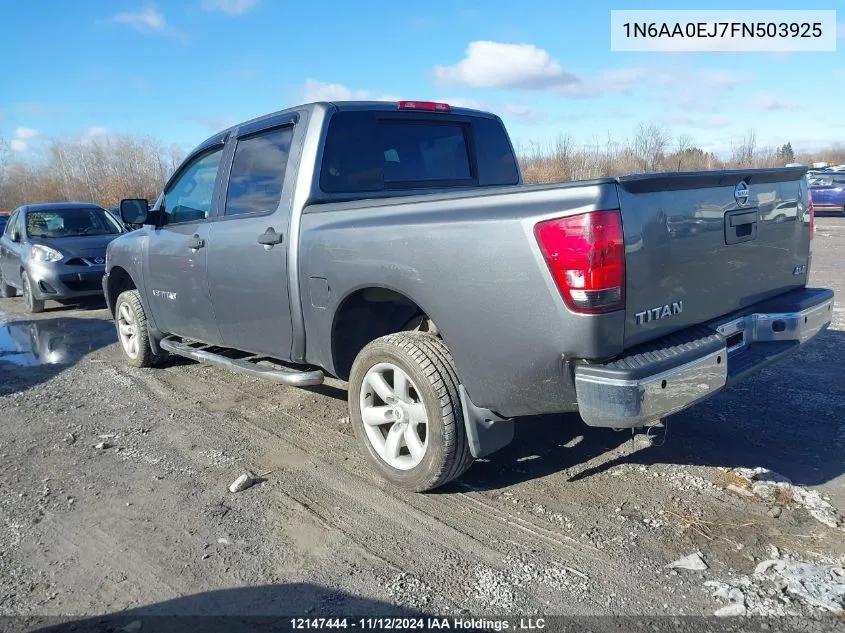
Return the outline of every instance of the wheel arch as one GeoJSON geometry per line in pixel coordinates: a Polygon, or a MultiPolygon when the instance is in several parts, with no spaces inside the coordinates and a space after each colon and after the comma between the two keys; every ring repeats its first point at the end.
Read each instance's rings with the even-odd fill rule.
{"type": "Polygon", "coordinates": [[[338,303],[332,319],[330,335],[331,339],[330,349],[333,373],[343,380],[347,380],[355,358],[363,347],[373,340],[389,334],[417,329],[434,332],[446,341],[440,329],[436,327],[436,318],[418,301],[409,293],[385,284],[366,284],[350,289],[338,303]]]}
{"type": "Polygon", "coordinates": [[[109,271],[107,285],[107,294],[106,298],[108,306],[112,316],[115,317],[116,301],[120,294],[128,290],[140,290],[132,276],[126,269],[121,266],[115,266],[109,271]]]}

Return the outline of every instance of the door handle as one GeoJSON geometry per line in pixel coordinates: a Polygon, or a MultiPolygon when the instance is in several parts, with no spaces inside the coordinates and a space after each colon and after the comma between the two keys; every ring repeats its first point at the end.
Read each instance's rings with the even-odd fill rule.
{"type": "Polygon", "coordinates": [[[276,233],[273,227],[268,227],[263,234],[258,236],[258,243],[264,245],[273,245],[282,243],[283,239],[283,234],[279,233],[276,233]]]}
{"type": "Polygon", "coordinates": [[[192,250],[196,250],[205,247],[205,240],[199,237],[196,233],[193,237],[193,241],[191,242],[190,247],[192,250]]]}

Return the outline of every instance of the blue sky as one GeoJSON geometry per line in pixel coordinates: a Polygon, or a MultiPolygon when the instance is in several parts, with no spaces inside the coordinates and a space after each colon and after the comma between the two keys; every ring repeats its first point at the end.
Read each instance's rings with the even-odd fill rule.
{"type": "MultiPolygon", "coordinates": [[[[789,140],[798,151],[845,142],[845,28],[845,8],[839,0],[819,0],[812,9],[841,9],[837,52],[793,53],[720,53],[610,52],[610,9],[733,8],[736,2],[639,1],[634,5],[606,1],[526,0],[520,2],[496,0],[358,1],[289,2],[285,0],[97,0],[73,2],[2,1],[4,30],[0,72],[0,134],[11,144],[18,158],[35,157],[45,138],[76,138],[114,133],[149,134],[187,149],[229,124],[310,100],[354,98],[429,99],[490,109],[502,115],[516,143],[551,142],[560,134],[571,134],[578,143],[624,141],[641,121],[663,125],[673,138],[687,133],[702,147],[722,152],[751,127],[762,144],[779,145],[789,140]]],[[[744,9],[796,9],[795,2],[745,0],[744,9]]]]}

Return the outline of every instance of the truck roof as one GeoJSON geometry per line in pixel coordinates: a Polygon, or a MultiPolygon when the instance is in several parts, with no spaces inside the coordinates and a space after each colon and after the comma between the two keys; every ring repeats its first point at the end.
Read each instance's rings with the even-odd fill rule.
{"type": "MultiPolygon", "coordinates": [[[[216,142],[222,137],[244,126],[256,123],[295,111],[325,109],[333,108],[339,111],[366,110],[391,111],[398,111],[398,101],[339,100],[337,101],[316,101],[297,105],[240,122],[214,134],[198,144],[197,149],[216,142]]],[[[448,114],[452,114],[488,118],[499,118],[494,114],[486,111],[460,107],[454,107],[450,105],[448,114]]]]}

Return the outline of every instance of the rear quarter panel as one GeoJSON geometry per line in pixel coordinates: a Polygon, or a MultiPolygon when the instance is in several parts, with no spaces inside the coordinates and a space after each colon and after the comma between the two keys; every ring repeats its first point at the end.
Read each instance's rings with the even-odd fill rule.
{"type": "Polygon", "coordinates": [[[335,371],[332,356],[332,332],[335,314],[347,296],[364,287],[390,288],[413,300],[434,321],[454,357],[461,380],[475,404],[508,416],[574,410],[575,396],[570,373],[561,356],[600,357],[620,352],[623,329],[624,312],[595,316],[574,315],[565,308],[533,237],[534,222],[575,212],[619,206],[614,183],[582,184],[566,185],[508,188],[463,194],[416,196],[402,200],[316,205],[306,208],[301,221],[300,254],[300,281],[307,345],[307,361],[335,371]],[[328,280],[328,296],[311,297],[308,290],[311,277],[328,280]]]}

